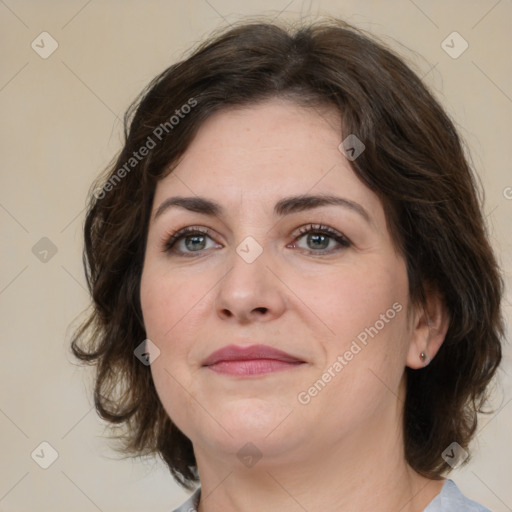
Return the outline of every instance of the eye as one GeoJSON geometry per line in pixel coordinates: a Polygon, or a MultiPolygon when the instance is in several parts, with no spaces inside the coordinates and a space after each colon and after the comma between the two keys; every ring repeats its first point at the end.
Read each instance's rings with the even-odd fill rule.
{"type": "Polygon", "coordinates": [[[211,237],[209,229],[193,227],[188,227],[179,230],[166,238],[163,243],[163,251],[167,253],[176,253],[182,255],[193,255],[193,253],[199,253],[208,249],[223,247],[214,242],[211,237]]]}
{"type": "MultiPolygon", "coordinates": [[[[311,254],[328,254],[342,250],[351,246],[351,242],[341,233],[327,226],[311,224],[307,226],[300,228],[293,242],[287,247],[303,249],[307,251],[311,254]],[[305,241],[305,247],[300,242],[305,241]]],[[[173,253],[184,256],[192,256],[203,252],[209,249],[219,248],[223,247],[212,239],[209,229],[196,227],[186,227],[175,232],[165,238],[162,243],[164,252],[169,253],[173,253]]]]}
{"type": "Polygon", "coordinates": [[[311,254],[327,254],[340,251],[351,246],[351,242],[341,233],[327,226],[311,224],[307,226],[300,228],[298,234],[292,243],[292,247],[306,250],[311,254]],[[306,246],[300,244],[297,242],[304,240],[306,246]]]}

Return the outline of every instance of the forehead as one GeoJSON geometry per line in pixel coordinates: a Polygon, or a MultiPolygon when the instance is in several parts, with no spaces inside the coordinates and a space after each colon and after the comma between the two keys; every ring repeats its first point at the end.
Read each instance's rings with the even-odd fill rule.
{"type": "Polygon", "coordinates": [[[306,194],[336,194],[364,204],[366,209],[378,217],[383,215],[380,199],[357,177],[339,148],[342,138],[340,114],[333,109],[304,107],[288,100],[272,99],[258,104],[245,107],[222,110],[211,116],[201,127],[177,166],[172,172],[158,183],[155,196],[155,206],[170,195],[180,195],[209,197],[228,206],[267,205],[271,207],[283,196],[306,194]]]}

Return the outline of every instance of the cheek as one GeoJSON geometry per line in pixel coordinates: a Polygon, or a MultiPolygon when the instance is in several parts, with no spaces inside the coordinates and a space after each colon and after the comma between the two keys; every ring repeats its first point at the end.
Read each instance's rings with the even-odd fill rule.
{"type": "Polygon", "coordinates": [[[195,343],[202,338],[206,315],[212,310],[212,295],[207,292],[213,288],[206,276],[192,277],[188,274],[170,271],[167,266],[155,264],[150,260],[146,263],[141,280],[141,305],[147,337],[158,346],[161,355],[151,364],[151,370],[157,391],[168,413],[179,414],[179,407],[190,405],[190,396],[183,390],[192,390],[197,368],[197,358],[193,349],[202,343],[195,343]]]}
{"type": "Polygon", "coordinates": [[[141,280],[141,305],[147,337],[159,347],[160,354],[151,365],[150,369],[157,393],[165,410],[179,428],[186,428],[184,411],[190,411],[194,404],[192,396],[189,390],[193,389],[194,374],[190,372],[188,361],[189,345],[187,341],[192,335],[191,330],[198,329],[194,317],[201,309],[201,290],[188,286],[175,275],[171,275],[167,269],[151,265],[151,261],[147,261],[141,280]]]}
{"type": "MultiPolygon", "coordinates": [[[[189,430],[189,413],[197,407],[193,397],[192,386],[192,381],[186,373],[180,372],[175,369],[167,356],[163,353],[162,356],[156,359],[151,365],[151,372],[156,391],[160,401],[164,409],[175,425],[183,431],[189,430]]],[[[180,358],[176,353],[172,356],[180,358]]]]}
{"type": "Polygon", "coordinates": [[[193,320],[202,315],[209,301],[208,292],[212,287],[206,277],[192,278],[184,273],[170,271],[163,265],[152,265],[150,260],[146,265],[141,280],[141,307],[147,335],[150,339],[154,338],[155,342],[160,342],[164,348],[175,339],[176,335],[187,338],[188,331],[199,324],[193,320]]]}
{"type": "Polygon", "coordinates": [[[404,372],[408,343],[408,326],[407,319],[408,297],[408,283],[405,266],[401,264],[368,267],[364,273],[353,272],[346,280],[344,289],[340,296],[345,309],[342,309],[335,327],[340,335],[335,347],[331,347],[334,356],[343,355],[343,361],[343,392],[353,397],[356,403],[362,396],[367,402],[379,403],[385,395],[394,396],[389,390],[397,391],[404,372]]]}
{"type": "Polygon", "coordinates": [[[403,326],[401,319],[404,317],[408,298],[408,284],[405,266],[399,261],[384,261],[376,259],[364,265],[351,265],[324,276],[319,280],[314,280],[312,286],[310,284],[308,295],[304,302],[313,304],[317,314],[330,328],[334,338],[340,342],[340,349],[346,340],[351,339],[364,332],[377,324],[377,329],[381,331],[400,330],[403,326]],[[397,310],[401,309],[400,315],[397,310]]]}
{"type": "Polygon", "coordinates": [[[377,410],[398,390],[404,371],[408,346],[407,308],[408,304],[408,281],[405,266],[400,260],[377,261],[360,269],[353,267],[342,276],[338,276],[336,287],[330,286],[322,297],[322,305],[325,321],[335,333],[325,348],[327,353],[326,368],[337,377],[326,376],[326,380],[331,380],[321,401],[342,403],[351,410],[355,417],[366,415],[368,411],[377,410]]]}

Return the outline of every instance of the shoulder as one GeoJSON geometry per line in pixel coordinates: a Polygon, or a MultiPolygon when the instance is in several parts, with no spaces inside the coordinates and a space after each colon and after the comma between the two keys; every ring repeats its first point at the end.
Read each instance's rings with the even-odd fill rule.
{"type": "Polygon", "coordinates": [[[424,512],[492,512],[482,505],[464,496],[453,480],[447,479],[444,484],[440,494],[436,496],[424,510],[424,512]]]}
{"type": "MultiPolygon", "coordinates": [[[[490,510],[476,502],[465,497],[458,488],[454,481],[447,479],[444,484],[440,494],[434,498],[423,512],[491,512],[490,510]]],[[[197,512],[201,491],[200,486],[181,506],[171,512],[197,512]]]]}
{"type": "Polygon", "coordinates": [[[201,493],[201,489],[199,486],[195,491],[189,498],[189,499],[180,506],[171,512],[197,512],[201,493]]]}

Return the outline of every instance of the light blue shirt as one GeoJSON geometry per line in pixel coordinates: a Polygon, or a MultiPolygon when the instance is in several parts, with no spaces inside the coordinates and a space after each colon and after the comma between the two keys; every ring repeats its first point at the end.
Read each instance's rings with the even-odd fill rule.
{"type": "Polygon", "coordinates": [[[490,512],[490,510],[476,502],[465,497],[458,488],[454,481],[446,479],[441,492],[436,496],[424,510],[424,512],[490,512]]]}
{"type": "MultiPolygon", "coordinates": [[[[492,512],[478,503],[467,498],[463,495],[453,480],[446,479],[441,491],[430,503],[424,510],[424,512],[492,512]]],[[[201,488],[198,488],[187,501],[177,508],[171,512],[197,512],[201,492],[201,488]]]]}

